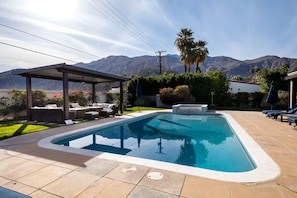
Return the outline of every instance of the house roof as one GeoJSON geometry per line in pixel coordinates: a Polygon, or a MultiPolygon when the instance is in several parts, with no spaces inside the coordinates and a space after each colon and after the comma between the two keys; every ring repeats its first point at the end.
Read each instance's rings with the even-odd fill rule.
{"type": "Polygon", "coordinates": [[[130,79],[128,78],[100,72],[70,65],[64,64],[66,63],[60,63],[62,64],[57,64],[53,65],[45,66],[29,69],[21,69],[14,72],[15,75],[20,75],[26,77],[38,78],[56,80],[62,80],[63,78],[63,72],[68,73],[68,80],[74,82],[98,83],[108,82],[119,81],[126,81],[130,79]]]}
{"type": "Polygon", "coordinates": [[[285,80],[288,80],[297,79],[297,71],[289,73],[288,73],[286,77],[285,76],[285,80]]]}

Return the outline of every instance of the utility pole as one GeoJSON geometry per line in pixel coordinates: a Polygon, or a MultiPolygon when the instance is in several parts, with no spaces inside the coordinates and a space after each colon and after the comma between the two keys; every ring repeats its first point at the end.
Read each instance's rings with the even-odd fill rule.
{"type": "Polygon", "coordinates": [[[160,76],[162,73],[162,65],[161,61],[162,53],[167,51],[162,50],[160,51],[154,52],[158,55],[156,56],[159,56],[159,62],[160,72],[160,76]]]}

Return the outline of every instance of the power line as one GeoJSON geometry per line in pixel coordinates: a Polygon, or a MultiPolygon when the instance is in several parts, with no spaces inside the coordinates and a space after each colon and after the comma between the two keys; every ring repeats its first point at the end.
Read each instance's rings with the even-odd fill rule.
{"type": "Polygon", "coordinates": [[[130,20],[125,15],[120,12],[120,10],[115,7],[111,2],[107,0],[107,4],[108,2],[116,11],[115,13],[120,15],[120,19],[124,19],[130,23],[132,28],[138,32],[140,36],[142,36],[144,39],[149,41],[156,46],[158,47],[156,48],[161,48],[161,46],[159,44],[149,37],[149,35],[148,35],[135,25],[135,23],[134,23],[130,20]]]}
{"type": "Polygon", "coordinates": [[[98,58],[102,58],[98,56],[87,52],[83,51],[82,50],[71,47],[57,42],[43,37],[27,32],[13,27],[3,24],[0,23],[1,26],[17,31],[31,36],[47,41],[61,46],[77,51],[82,53],[87,54],[91,56],[97,57],[98,58]]]}
{"type": "Polygon", "coordinates": [[[0,45],[1,44],[13,47],[27,51],[43,55],[59,59],[64,60],[71,62],[72,62],[76,63],[80,61],[75,61],[68,59],[53,55],[37,51],[22,47],[7,43],[3,42],[0,41],[0,45]]]}
{"type": "Polygon", "coordinates": [[[87,0],[87,2],[94,6],[98,8],[105,13],[106,16],[110,17],[113,22],[118,25],[123,29],[125,30],[134,38],[136,37],[141,40],[148,46],[154,50],[160,48],[158,44],[151,39],[144,33],[134,24],[124,15],[113,5],[110,2],[106,1],[111,5],[108,5],[105,3],[99,0],[100,4],[93,0],[87,0]]]}

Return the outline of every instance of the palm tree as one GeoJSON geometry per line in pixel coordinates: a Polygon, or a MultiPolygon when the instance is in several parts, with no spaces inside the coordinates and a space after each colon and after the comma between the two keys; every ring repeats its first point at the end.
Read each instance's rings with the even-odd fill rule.
{"type": "Polygon", "coordinates": [[[201,73],[201,68],[200,70],[199,63],[205,62],[204,61],[206,58],[208,54],[209,53],[207,48],[205,47],[207,43],[208,42],[200,40],[197,42],[195,42],[195,47],[193,51],[194,51],[194,57],[196,64],[196,68],[195,72],[197,73],[197,72],[201,73]]]}
{"type": "Polygon", "coordinates": [[[174,43],[181,55],[180,54],[180,59],[184,64],[185,73],[188,71],[190,71],[190,66],[194,63],[193,61],[193,57],[192,48],[193,48],[195,43],[194,40],[192,29],[182,28],[180,32],[176,35],[178,36],[175,41],[175,43],[174,43]]]}

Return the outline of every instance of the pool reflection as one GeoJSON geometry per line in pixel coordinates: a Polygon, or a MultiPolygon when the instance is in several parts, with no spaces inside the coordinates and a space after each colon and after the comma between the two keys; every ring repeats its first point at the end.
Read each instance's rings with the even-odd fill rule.
{"type": "MultiPolygon", "coordinates": [[[[234,168],[232,164],[235,160],[240,162],[248,159],[247,154],[238,154],[238,150],[245,150],[242,148],[238,149],[238,146],[241,146],[225,119],[220,116],[176,116],[172,114],[161,114],[161,115],[121,125],[117,125],[103,129],[99,129],[86,136],[73,138],[75,139],[60,140],[60,143],[68,146],[93,150],[143,158],[168,162],[191,166],[211,169],[215,170],[232,171],[238,171],[242,169],[241,165],[234,168]]],[[[252,168],[247,165],[243,165],[243,170],[249,170],[252,168]]]]}

